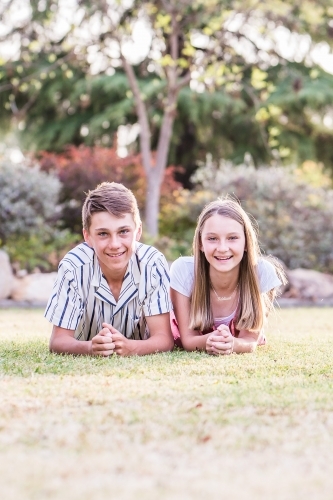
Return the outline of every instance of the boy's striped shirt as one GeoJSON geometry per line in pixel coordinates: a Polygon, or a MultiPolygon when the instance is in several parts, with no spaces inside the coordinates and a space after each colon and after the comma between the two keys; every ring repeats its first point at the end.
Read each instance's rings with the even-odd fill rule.
{"type": "Polygon", "coordinates": [[[109,323],[129,339],[144,339],[150,336],[144,317],[167,313],[172,309],[169,294],[169,274],[168,265],[164,256],[154,247],[138,243],[128,265],[124,278],[118,302],[116,302],[101,269],[94,251],[88,244],[82,243],[66,254],[59,265],[57,279],[54,285],[53,292],[46,307],[45,316],[51,323],[66,329],[75,330],[75,338],[79,340],[89,340],[101,330],[103,322],[109,323]]]}

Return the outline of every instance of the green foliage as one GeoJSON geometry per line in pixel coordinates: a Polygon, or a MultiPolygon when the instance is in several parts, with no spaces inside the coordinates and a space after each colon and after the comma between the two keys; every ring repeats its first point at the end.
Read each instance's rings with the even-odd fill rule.
{"type": "Polygon", "coordinates": [[[208,0],[172,2],[170,11],[162,1],[114,2],[112,7],[114,16],[110,17],[102,0],[80,2],[80,12],[83,16],[79,30],[74,21],[65,27],[62,38],[57,39],[56,28],[63,13],[63,5],[57,0],[47,2],[44,10],[31,0],[30,22],[17,30],[14,13],[19,0],[13,0],[3,19],[3,23],[14,28],[8,35],[8,40],[20,41],[19,56],[3,64],[0,74],[0,120],[2,128],[9,128],[13,117],[20,128],[23,147],[36,150],[61,151],[66,144],[112,145],[113,136],[119,125],[137,122],[133,97],[113,39],[114,32],[122,42],[130,41],[139,18],[151,26],[152,48],[145,59],[133,66],[150,123],[152,149],[156,149],[164,111],[167,106],[166,92],[168,71],[175,66],[180,79],[192,72],[191,90],[187,85],[179,96],[169,160],[171,164],[183,166],[188,172],[179,179],[186,183],[198,160],[204,160],[207,150],[217,159],[223,157],[239,165],[248,151],[258,166],[278,159],[284,163],[299,162],[309,159],[321,161],[333,169],[332,142],[332,127],[325,125],[330,116],[332,97],[332,77],[305,57],[299,62],[287,60],[281,53],[279,40],[290,35],[292,41],[332,44],[332,8],[330,0],[296,3],[291,0],[276,0],[268,6],[263,2],[228,0],[208,0]],[[171,53],[171,39],[176,21],[178,54],[171,53]],[[95,34],[94,15],[100,19],[100,33],[95,34]],[[95,48],[99,58],[98,69],[93,68],[95,48]],[[119,24],[110,21],[118,16],[119,24]]]}
{"type": "MultiPolygon", "coordinates": [[[[132,154],[123,159],[119,157],[115,148],[90,147],[84,146],[77,147],[71,146],[62,153],[56,153],[40,152],[39,159],[42,169],[57,175],[62,184],[59,199],[62,206],[62,227],[66,228],[77,235],[82,233],[82,223],[81,212],[86,193],[94,188],[100,183],[105,181],[122,183],[133,191],[137,199],[140,211],[144,211],[146,179],[140,156],[132,154]]],[[[164,180],[161,190],[161,206],[174,203],[180,186],[174,179],[175,168],[171,166],[165,170],[164,180]]]]}
{"type": "Polygon", "coordinates": [[[165,204],[160,215],[161,247],[171,261],[181,255],[190,255],[192,251],[192,241],[197,219],[204,205],[218,197],[231,196],[239,200],[244,208],[259,223],[259,238],[264,254],[272,254],[280,259],[291,269],[300,267],[333,273],[333,223],[332,219],[333,203],[332,181],[323,171],[321,166],[312,162],[307,162],[300,168],[296,169],[285,167],[269,167],[256,169],[250,165],[235,166],[229,162],[221,162],[219,166],[208,157],[207,162],[201,166],[191,180],[196,186],[193,191],[183,190],[178,192],[175,204],[165,204]]]}
{"type": "Polygon", "coordinates": [[[31,234],[44,232],[47,235],[52,234],[53,228],[60,215],[60,208],[58,205],[58,198],[61,186],[60,182],[54,174],[48,174],[41,171],[38,165],[18,164],[14,164],[7,160],[0,161],[0,238],[3,244],[9,237],[16,236],[25,236],[31,234]]]}
{"type": "Polygon", "coordinates": [[[23,268],[30,271],[37,267],[44,271],[55,270],[61,257],[79,241],[78,237],[70,234],[68,230],[61,230],[59,226],[61,214],[61,207],[58,202],[61,188],[61,183],[53,172],[48,173],[41,171],[37,164],[29,165],[28,163],[16,164],[11,163],[7,160],[2,160],[0,164],[0,242],[9,255],[12,263],[18,268],[23,268]]]}
{"type": "Polygon", "coordinates": [[[82,240],[80,236],[69,232],[68,230],[60,230],[55,227],[50,236],[43,231],[41,231],[24,236],[12,236],[7,239],[4,249],[9,255],[11,263],[16,270],[21,269],[25,269],[30,272],[37,268],[43,272],[48,272],[56,270],[60,261],[66,253],[82,240]]]}
{"type": "MultiPolygon", "coordinates": [[[[199,169],[194,179],[200,186],[201,191],[197,193],[209,200],[227,195],[232,196],[239,200],[245,210],[255,218],[259,225],[261,247],[266,254],[272,254],[280,259],[291,269],[300,267],[316,269],[325,272],[333,272],[333,190],[327,187],[327,177],[323,174],[319,183],[320,171],[312,175],[317,185],[308,184],[309,174],[309,168],[304,171],[283,167],[255,169],[254,167],[242,165],[237,167],[227,162],[223,162],[219,165],[209,162],[199,169]]],[[[188,196],[186,205],[188,212],[188,219],[192,223],[194,218],[202,208],[203,204],[188,196]]]]}

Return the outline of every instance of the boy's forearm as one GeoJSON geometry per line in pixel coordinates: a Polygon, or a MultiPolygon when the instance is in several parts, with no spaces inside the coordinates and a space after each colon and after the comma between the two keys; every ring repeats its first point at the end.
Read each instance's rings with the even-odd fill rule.
{"type": "Polygon", "coordinates": [[[91,355],[91,341],[79,341],[74,338],[66,337],[52,339],[52,336],[50,340],[49,348],[52,353],[62,354],[85,355],[91,355]]]}
{"type": "Polygon", "coordinates": [[[163,352],[172,351],[174,344],[174,340],[169,335],[165,334],[157,334],[145,340],[128,340],[131,345],[131,351],[132,355],[146,355],[155,353],[159,352],[163,352]]]}

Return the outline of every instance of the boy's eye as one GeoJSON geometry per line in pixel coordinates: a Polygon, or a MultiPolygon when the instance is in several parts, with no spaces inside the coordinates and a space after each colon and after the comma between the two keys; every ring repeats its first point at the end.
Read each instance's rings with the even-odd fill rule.
{"type": "Polygon", "coordinates": [[[130,231],[128,229],[124,229],[120,231],[120,234],[126,234],[130,231]]]}

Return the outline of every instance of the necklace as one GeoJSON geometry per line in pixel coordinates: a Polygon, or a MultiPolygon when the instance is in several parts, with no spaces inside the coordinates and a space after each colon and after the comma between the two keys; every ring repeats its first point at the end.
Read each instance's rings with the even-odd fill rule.
{"type": "Polygon", "coordinates": [[[216,296],[218,301],[224,301],[229,300],[234,297],[235,294],[238,288],[239,284],[238,282],[234,290],[231,294],[230,296],[226,297],[222,296],[222,297],[219,296],[216,291],[211,282],[210,283],[211,287],[214,292],[216,296]]]}

